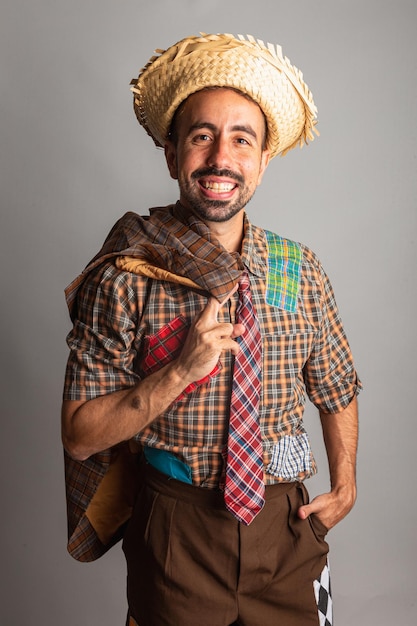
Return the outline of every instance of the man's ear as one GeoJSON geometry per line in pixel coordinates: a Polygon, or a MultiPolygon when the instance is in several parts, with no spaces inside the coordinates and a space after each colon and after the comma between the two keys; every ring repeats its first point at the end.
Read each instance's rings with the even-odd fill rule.
{"type": "Polygon", "coordinates": [[[170,175],[174,180],[178,180],[177,163],[177,153],[175,145],[171,141],[167,141],[164,147],[165,158],[168,168],[170,175]]]}
{"type": "Polygon", "coordinates": [[[270,153],[267,149],[262,152],[261,158],[259,175],[257,183],[258,187],[259,186],[262,180],[264,174],[268,166],[270,158],[270,153]]]}

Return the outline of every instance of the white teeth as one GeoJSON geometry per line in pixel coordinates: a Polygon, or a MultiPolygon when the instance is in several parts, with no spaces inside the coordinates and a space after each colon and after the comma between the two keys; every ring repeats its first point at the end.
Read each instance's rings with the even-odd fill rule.
{"type": "Polygon", "coordinates": [[[208,181],[202,183],[203,187],[210,190],[218,192],[227,192],[232,190],[235,186],[235,184],[231,183],[220,183],[208,181]]]}

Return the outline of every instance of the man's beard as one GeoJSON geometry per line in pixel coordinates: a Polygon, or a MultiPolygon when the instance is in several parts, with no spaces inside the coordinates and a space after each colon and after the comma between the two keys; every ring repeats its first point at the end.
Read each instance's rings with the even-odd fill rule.
{"type": "Polygon", "coordinates": [[[218,222],[223,222],[227,221],[242,210],[250,201],[254,193],[245,184],[244,178],[240,175],[230,170],[222,170],[214,168],[202,168],[191,173],[191,180],[184,181],[181,186],[181,194],[196,215],[205,221],[218,222]],[[237,197],[233,201],[229,200],[215,200],[202,197],[198,185],[198,179],[212,175],[218,177],[222,176],[235,181],[239,184],[237,197]]]}

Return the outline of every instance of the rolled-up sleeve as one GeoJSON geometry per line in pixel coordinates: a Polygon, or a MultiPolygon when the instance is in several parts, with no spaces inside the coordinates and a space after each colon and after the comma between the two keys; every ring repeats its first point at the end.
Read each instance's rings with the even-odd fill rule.
{"type": "Polygon", "coordinates": [[[355,368],[351,351],[342,323],[330,281],[320,265],[319,274],[319,283],[322,296],[321,317],[320,324],[315,336],[311,353],[304,367],[304,379],[309,399],[322,411],[328,413],[336,413],[342,411],[360,391],[362,387],[355,368]]]}
{"type": "Polygon", "coordinates": [[[87,400],[132,386],[139,380],[139,376],[133,371],[133,364],[136,356],[135,341],[137,337],[137,294],[133,287],[131,274],[119,270],[108,264],[91,272],[77,295],[76,312],[73,327],[66,339],[70,352],[67,364],[63,396],[65,400],[87,400]]]}

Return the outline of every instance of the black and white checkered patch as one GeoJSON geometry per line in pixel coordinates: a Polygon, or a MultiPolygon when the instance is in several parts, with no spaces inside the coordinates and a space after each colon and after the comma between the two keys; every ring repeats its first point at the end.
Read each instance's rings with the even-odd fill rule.
{"type": "Polygon", "coordinates": [[[314,590],[318,608],[319,622],[319,626],[332,626],[333,622],[333,609],[331,591],[330,571],[328,562],[327,563],[318,579],[314,581],[314,590]]]}

